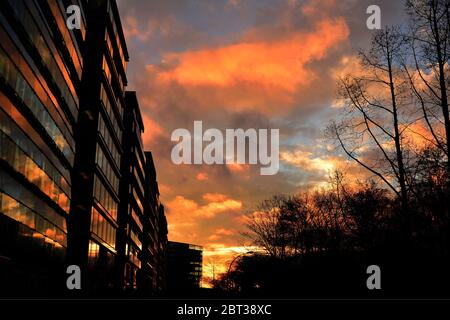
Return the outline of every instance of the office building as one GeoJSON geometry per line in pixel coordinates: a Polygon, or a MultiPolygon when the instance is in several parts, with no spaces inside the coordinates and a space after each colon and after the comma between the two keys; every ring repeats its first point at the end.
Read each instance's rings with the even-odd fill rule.
{"type": "Polygon", "coordinates": [[[167,241],[167,225],[164,238],[159,239],[161,221],[165,221],[163,208],[154,192],[157,176],[149,180],[147,170],[147,155],[143,149],[141,135],[144,129],[135,92],[124,93],[127,84],[126,65],[129,58],[116,2],[112,0],[0,0],[0,283],[0,292],[4,295],[54,295],[57,291],[66,292],[66,266],[74,264],[81,268],[83,293],[100,294],[111,289],[117,290],[147,288],[146,293],[157,292],[160,265],[161,259],[155,256],[167,241]],[[81,14],[80,28],[71,30],[67,26],[66,9],[71,5],[77,5],[81,14]]]}
{"type": "Polygon", "coordinates": [[[130,291],[134,290],[147,295],[154,295],[164,292],[165,286],[165,250],[167,243],[167,225],[163,206],[159,200],[159,191],[156,177],[156,173],[151,152],[145,152],[143,147],[142,136],[145,130],[137,98],[136,92],[126,91],[125,96],[125,107],[123,119],[124,128],[123,135],[123,150],[121,166],[120,197],[116,248],[117,252],[116,267],[118,287],[130,291]]]}
{"type": "Polygon", "coordinates": [[[157,179],[157,175],[153,159],[152,152],[145,152],[146,160],[145,164],[146,182],[145,186],[146,202],[145,206],[146,214],[145,244],[147,261],[145,267],[146,273],[151,275],[152,283],[152,289],[156,294],[166,292],[167,286],[167,257],[168,235],[168,230],[167,221],[165,215],[164,207],[159,198],[160,194],[157,179]]]}
{"type": "Polygon", "coordinates": [[[83,6],[77,1],[53,1],[5,0],[0,2],[0,278],[2,294],[19,292],[22,286],[26,286],[30,292],[39,292],[43,294],[58,287],[58,281],[63,275],[63,267],[67,246],[67,221],[71,204],[72,184],[71,173],[74,163],[76,145],[74,137],[79,108],[82,70],[84,65],[82,53],[86,32],[86,24],[83,6]],[[76,3],[81,9],[81,29],[69,30],[66,26],[65,6],[76,3]]]}
{"type": "Polygon", "coordinates": [[[73,174],[72,204],[69,218],[68,263],[80,266],[85,272],[83,287],[94,292],[114,288],[114,265],[117,254],[116,241],[118,218],[120,169],[122,152],[123,114],[125,106],[124,95],[124,88],[127,84],[126,67],[128,56],[125,40],[122,30],[116,1],[94,0],[88,2],[86,11],[88,28],[86,35],[85,50],[86,59],[83,71],[79,114],[75,138],[77,151],[75,158],[73,174]]]}
{"type": "Polygon", "coordinates": [[[200,288],[202,275],[202,255],[203,249],[201,246],[185,243],[175,242],[169,241],[167,250],[168,252],[168,290],[173,294],[189,292],[200,288]]]}
{"type": "Polygon", "coordinates": [[[119,206],[117,241],[116,246],[118,252],[117,267],[117,272],[118,286],[127,289],[136,289],[141,276],[142,260],[142,248],[144,206],[145,201],[144,194],[145,176],[144,169],[145,157],[142,142],[141,135],[144,131],[144,127],[137,99],[135,92],[125,92],[125,108],[123,120],[124,124],[123,141],[123,150],[121,166],[123,175],[120,184],[120,197],[122,200],[119,206]]]}

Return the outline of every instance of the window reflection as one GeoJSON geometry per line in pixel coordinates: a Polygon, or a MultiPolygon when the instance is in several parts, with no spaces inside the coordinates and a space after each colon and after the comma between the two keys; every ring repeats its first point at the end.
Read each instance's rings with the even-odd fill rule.
{"type": "MultiPolygon", "coordinates": [[[[53,140],[60,151],[72,162],[74,157],[73,151],[65,137],[57,125],[48,112],[46,107],[42,103],[32,88],[9,58],[7,56],[5,52],[0,47],[0,79],[3,78],[8,85],[17,93],[17,96],[21,101],[32,113],[43,127],[48,134],[53,140]]],[[[70,137],[70,133],[67,133],[70,137]]]]}
{"type": "Polygon", "coordinates": [[[134,247],[133,245],[129,245],[128,248],[128,256],[130,261],[138,267],[140,268],[141,266],[141,261],[139,258],[139,250],[134,247]]]}
{"type": "Polygon", "coordinates": [[[0,192],[6,194],[34,212],[39,212],[39,215],[44,219],[49,221],[65,232],[67,232],[66,219],[58,213],[39,197],[25,187],[15,179],[5,172],[0,169],[0,192]]]}
{"type": "Polygon", "coordinates": [[[114,200],[112,196],[98,177],[97,175],[94,175],[94,197],[105,210],[115,221],[117,220],[117,216],[118,204],[116,200],[114,200]]]}
{"type": "Polygon", "coordinates": [[[57,242],[63,246],[67,245],[66,233],[51,222],[41,216],[36,212],[18,201],[12,197],[0,191],[0,213],[4,214],[12,219],[21,223],[32,229],[36,230],[39,233],[34,233],[34,236],[40,237],[44,237],[57,242]]]}
{"type": "Polygon", "coordinates": [[[91,240],[92,241],[89,241],[88,260],[89,264],[92,266],[96,265],[96,263],[99,257],[100,247],[99,245],[91,240]]]}
{"type": "Polygon", "coordinates": [[[69,198],[57,184],[49,176],[46,172],[42,169],[21,149],[7,136],[0,129],[0,159],[4,160],[15,170],[27,178],[27,180],[34,184],[43,192],[62,208],[67,213],[69,213],[70,203],[69,198]]]}
{"type": "Polygon", "coordinates": [[[99,118],[98,129],[99,133],[108,149],[117,167],[120,167],[120,155],[116,145],[113,140],[109,130],[106,125],[102,114],[100,114],[99,118]]]}
{"type": "Polygon", "coordinates": [[[29,12],[23,0],[10,0],[9,2],[16,15],[16,19],[20,21],[26,31],[30,40],[34,45],[38,51],[43,61],[50,72],[55,83],[58,87],[64,100],[68,106],[73,116],[76,118],[77,114],[78,98],[72,94],[72,91],[69,89],[67,81],[63,78],[63,73],[56,62],[54,57],[42,36],[41,32],[29,12]]]}
{"type": "Polygon", "coordinates": [[[101,146],[97,143],[96,150],[96,162],[100,169],[106,177],[107,179],[110,183],[113,188],[116,195],[118,194],[119,184],[119,178],[116,173],[113,169],[101,146]]]}
{"type": "Polygon", "coordinates": [[[142,250],[142,244],[137,234],[132,230],[130,230],[130,237],[137,246],[138,248],[142,250]]]}
{"type": "Polygon", "coordinates": [[[143,229],[143,226],[138,215],[137,215],[135,211],[131,206],[130,212],[131,210],[131,216],[133,220],[134,220],[136,224],[139,228],[142,233],[143,229]]]}
{"type": "Polygon", "coordinates": [[[109,246],[112,248],[115,248],[116,236],[116,230],[102,215],[94,206],[91,212],[91,231],[95,234],[109,246]]]}
{"type": "Polygon", "coordinates": [[[62,165],[56,157],[48,158],[48,154],[44,154],[38,146],[42,147],[43,142],[40,139],[32,130],[28,130],[29,123],[24,124],[25,119],[14,116],[14,118],[10,118],[2,109],[2,107],[10,107],[2,105],[3,99],[0,93],[0,130],[13,141],[21,149],[32,158],[35,163],[40,167],[63,189],[66,194],[70,194],[70,175],[69,170],[62,165]]]}
{"type": "MultiPolygon", "coordinates": [[[[72,61],[74,63],[76,70],[78,74],[78,78],[81,79],[82,57],[77,46],[77,42],[72,40],[72,38],[68,28],[67,29],[66,23],[67,19],[63,15],[62,11],[58,7],[58,3],[55,1],[47,1],[48,4],[55,18],[58,29],[63,38],[72,61]]],[[[85,28],[83,19],[80,19],[80,26],[82,30],[85,28]]]]}
{"type": "Polygon", "coordinates": [[[142,215],[143,213],[144,215],[144,210],[143,205],[135,189],[133,187],[132,196],[135,200],[142,215]]]}
{"type": "Polygon", "coordinates": [[[141,175],[137,173],[137,172],[136,168],[133,168],[133,176],[135,179],[137,181],[140,193],[141,194],[143,195],[145,190],[144,189],[141,179],[141,175]]]}
{"type": "Polygon", "coordinates": [[[103,84],[101,84],[100,98],[108,117],[111,122],[114,133],[118,139],[121,144],[122,136],[121,138],[122,132],[119,126],[117,117],[113,109],[113,108],[117,108],[111,104],[111,101],[107,92],[103,84]]]}

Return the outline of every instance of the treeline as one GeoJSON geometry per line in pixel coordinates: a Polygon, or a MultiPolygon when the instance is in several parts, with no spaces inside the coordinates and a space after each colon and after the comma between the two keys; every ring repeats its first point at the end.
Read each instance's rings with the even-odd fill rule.
{"type": "Polygon", "coordinates": [[[361,182],[349,181],[339,171],[332,175],[329,189],[292,196],[276,196],[263,202],[249,217],[247,234],[262,251],[241,255],[226,274],[214,283],[217,290],[245,294],[260,294],[276,296],[353,295],[379,294],[398,296],[450,296],[449,256],[450,182],[450,128],[449,107],[450,85],[450,0],[407,0],[404,5],[409,17],[409,25],[389,26],[374,33],[369,50],[361,51],[351,74],[343,75],[338,82],[338,95],[342,103],[342,113],[339,121],[332,122],[326,129],[326,137],[350,158],[370,174],[369,180],[361,182]],[[366,268],[374,263],[383,271],[383,291],[369,292],[366,286],[366,268]]]}
{"type": "Polygon", "coordinates": [[[366,287],[367,267],[374,264],[380,266],[383,276],[382,294],[392,296],[445,295],[449,290],[449,234],[448,213],[450,198],[447,187],[433,180],[425,180],[416,191],[419,196],[409,202],[409,223],[405,225],[401,202],[386,189],[371,182],[356,188],[346,184],[341,173],[334,173],[330,189],[292,196],[277,196],[265,201],[249,217],[247,235],[261,251],[243,254],[230,266],[230,270],[214,283],[216,289],[244,295],[295,296],[358,296],[379,293],[369,292],[366,287]]]}

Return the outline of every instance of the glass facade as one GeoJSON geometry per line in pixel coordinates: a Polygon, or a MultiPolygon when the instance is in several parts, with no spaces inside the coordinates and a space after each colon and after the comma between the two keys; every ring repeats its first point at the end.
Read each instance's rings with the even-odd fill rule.
{"type": "MultiPolygon", "coordinates": [[[[4,50],[0,48],[0,75],[2,78],[5,92],[13,92],[19,108],[25,109],[25,112],[31,113],[34,121],[39,123],[56,146],[67,158],[71,162],[73,162],[74,153],[73,149],[74,143],[69,131],[64,125],[59,126],[50,114],[49,110],[51,102],[48,96],[44,91],[38,80],[29,72],[30,76],[27,81],[26,75],[23,74],[6,54],[4,50]],[[43,95],[38,95],[39,91],[43,95]],[[64,129],[65,134],[61,133],[64,129]],[[72,143],[68,144],[70,139],[72,143]]],[[[17,55],[17,52],[12,53],[17,55]]]]}
{"type": "Polygon", "coordinates": [[[104,111],[106,115],[105,117],[107,118],[110,123],[114,135],[118,140],[120,144],[122,136],[121,130],[119,124],[120,118],[118,118],[114,111],[113,106],[111,103],[111,100],[109,96],[106,91],[105,87],[102,83],[101,88],[100,97],[104,111]]]}
{"type": "Polygon", "coordinates": [[[91,213],[91,230],[99,239],[103,241],[103,244],[108,246],[113,249],[115,248],[116,234],[116,230],[103,216],[94,206],[91,213]]]}
{"type": "Polygon", "coordinates": [[[0,192],[0,206],[2,214],[28,227],[47,239],[49,243],[53,243],[54,245],[59,247],[68,245],[66,236],[67,230],[65,220],[50,207],[37,198],[30,192],[20,185],[14,183],[13,178],[3,175],[0,183],[3,191],[0,192]]]}
{"type": "Polygon", "coordinates": [[[99,121],[98,128],[99,134],[104,144],[110,153],[114,161],[116,166],[120,166],[120,155],[119,150],[111,135],[111,130],[108,128],[102,115],[99,116],[99,121]]]}
{"type": "MultiPolygon", "coordinates": [[[[59,90],[58,95],[62,97],[72,115],[76,118],[78,107],[78,98],[75,92],[75,88],[71,82],[68,73],[60,56],[54,55],[51,49],[52,43],[46,41],[50,36],[50,30],[45,33],[41,31],[45,28],[44,23],[46,22],[33,18],[38,16],[38,8],[34,6],[27,1],[19,0],[10,0],[9,3],[13,11],[13,15],[16,19],[17,23],[22,27],[23,34],[30,44],[33,44],[35,49],[50,73],[52,82],[57,86],[59,90]]],[[[61,10],[55,9],[54,12],[60,14],[54,17],[60,22],[65,21],[61,15],[61,10]]],[[[53,8],[58,5],[53,1],[49,1],[53,8]]],[[[69,45],[74,42],[66,38],[68,41],[69,45]]]]}
{"type": "Polygon", "coordinates": [[[126,75],[119,75],[116,71],[115,60],[110,59],[116,55],[116,48],[121,47],[121,43],[116,43],[120,38],[110,36],[116,26],[116,22],[118,18],[111,13],[112,10],[108,3],[106,7],[109,16],[103,31],[105,35],[104,42],[104,50],[102,55],[100,87],[99,101],[101,106],[98,118],[98,138],[96,148],[95,162],[98,172],[95,173],[93,181],[94,189],[94,196],[98,209],[93,206],[91,214],[91,232],[102,241],[101,245],[103,245],[112,252],[116,254],[116,225],[118,213],[119,197],[119,183],[121,176],[120,169],[122,134],[122,126],[124,83],[126,83],[126,75]]]}
{"type": "Polygon", "coordinates": [[[65,26],[67,17],[62,1],[40,0],[5,0],[0,3],[0,256],[7,257],[13,265],[38,271],[26,275],[44,281],[47,288],[52,288],[50,271],[64,262],[67,245],[67,219],[70,211],[72,190],[71,172],[76,152],[74,133],[79,107],[79,93],[83,62],[81,54],[85,32],[85,20],[81,30],[69,31],[65,26]]]}
{"type": "Polygon", "coordinates": [[[140,137],[143,129],[142,121],[140,117],[140,111],[137,104],[137,100],[134,92],[125,92],[124,124],[123,142],[124,153],[121,166],[123,172],[126,176],[121,183],[121,197],[124,201],[121,204],[120,220],[119,224],[125,231],[121,236],[120,249],[126,257],[125,264],[118,266],[123,275],[123,285],[127,288],[135,289],[142,286],[144,281],[143,263],[146,259],[143,251],[145,239],[143,218],[145,214],[145,207],[144,209],[145,197],[142,178],[143,172],[137,163],[136,155],[144,153],[140,143],[137,142],[136,137],[140,137]]]}
{"type": "Polygon", "coordinates": [[[94,177],[94,197],[98,202],[98,203],[103,209],[112,219],[117,220],[118,200],[114,197],[110,193],[105,185],[96,174],[94,177]]]}
{"type": "Polygon", "coordinates": [[[97,144],[96,153],[96,162],[100,170],[108,181],[109,181],[111,188],[112,186],[113,191],[116,195],[118,194],[119,182],[119,173],[117,173],[117,169],[113,169],[113,167],[105,154],[105,150],[104,152],[103,149],[100,144],[97,144]]]}
{"type": "Polygon", "coordinates": [[[164,214],[164,210],[159,201],[159,192],[153,160],[150,152],[144,152],[142,137],[144,127],[138,102],[136,92],[129,91],[125,93],[125,106],[123,120],[124,128],[122,141],[123,151],[121,165],[122,178],[119,186],[120,200],[118,221],[119,227],[116,246],[119,253],[125,255],[125,261],[116,265],[123,275],[122,284],[125,288],[142,290],[156,294],[163,291],[165,287],[165,250],[167,242],[167,224],[164,214]]]}
{"type": "Polygon", "coordinates": [[[70,184],[66,178],[70,178],[68,171],[64,169],[66,176],[65,178],[58,170],[45,156],[40,150],[27,136],[12,119],[7,116],[3,110],[0,110],[0,159],[8,163],[9,166],[39,188],[50,198],[56,203],[67,213],[69,212],[70,200],[70,184]]]}
{"type": "MultiPolygon", "coordinates": [[[[116,57],[120,55],[119,50],[126,46],[120,25],[117,8],[114,1],[96,0],[87,2],[87,22],[88,26],[85,47],[85,54],[90,57],[89,63],[83,72],[82,78],[84,97],[80,103],[80,113],[89,116],[80,118],[77,125],[81,128],[77,141],[77,154],[74,166],[76,171],[84,174],[75,175],[74,182],[77,186],[73,193],[71,212],[76,225],[83,230],[82,234],[69,241],[69,251],[74,253],[74,262],[84,264],[84,257],[88,256],[88,286],[94,288],[109,288],[115,285],[114,269],[118,256],[117,244],[118,236],[119,189],[123,174],[121,168],[123,149],[122,145],[123,127],[124,91],[127,81],[125,72],[120,72],[125,66],[118,66],[116,57]],[[82,190],[92,190],[92,196],[87,192],[82,190]],[[89,223],[83,218],[89,215],[89,223]],[[116,37],[114,32],[120,35],[116,37]]],[[[123,64],[126,64],[127,54],[123,53],[123,64]]],[[[74,229],[74,234],[79,229],[74,229]]]]}

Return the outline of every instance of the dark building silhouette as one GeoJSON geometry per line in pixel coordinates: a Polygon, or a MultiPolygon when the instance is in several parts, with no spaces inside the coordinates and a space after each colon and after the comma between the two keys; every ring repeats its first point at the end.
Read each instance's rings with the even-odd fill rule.
{"type": "Polygon", "coordinates": [[[70,175],[74,164],[76,145],[74,135],[79,109],[82,72],[85,62],[82,56],[83,44],[86,34],[84,10],[81,10],[81,29],[70,31],[66,26],[65,7],[70,4],[81,4],[76,1],[49,1],[5,0],[0,2],[0,284],[0,292],[13,294],[21,292],[24,286],[31,292],[45,293],[54,290],[60,280],[67,247],[67,220],[71,206],[73,182],[70,175]]]}
{"type": "Polygon", "coordinates": [[[119,224],[116,247],[118,252],[117,267],[119,286],[126,289],[138,289],[142,292],[154,294],[161,293],[165,288],[165,249],[167,242],[167,224],[163,207],[159,200],[159,191],[156,177],[156,173],[151,152],[144,152],[141,135],[145,131],[137,99],[135,92],[125,92],[125,99],[124,126],[123,143],[122,168],[123,175],[120,184],[120,199],[118,223],[119,224]]]}
{"type": "Polygon", "coordinates": [[[82,287],[85,293],[101,293],[109,289],[141,289],[148,294],[164,289],[164,254],[167,241],[167,228],[163,207],[160,203],[153,161],[143,150],[141,135],[144,129],[135,93],[124,91],[127,84],[126,64],[129,59],[116,2],[112,0],[0,0],[0,283],[0,292],[9,296],[16,288],[18,294],[48,295],[66,289],[66,267],[70,264],[79,265],[82,271],[82,287]],[[67,17],[66,8],[76,4],[81,10],[81,29],[70,30],[66,25],[67,17]],[[148,166],[154,168],[150,176],[147,170],[148,166]]]}
{"type": "Polygon", "coordinates": [[[148,151],[144,153],[146,158],[145,167],[145,173],[146,177],[145,192],[146,198],[144,207],[146,211],[144,224],[145,244],[146,249],[145,253],[147,263],[143,267],[145,274],[150,275],[152,280],[152,288],[155,293],[165,293],[167,285],[167,257],[168,235],[168,228],[164,208],[160,201],[159,196],[160,195],[157,180],[157,176],[152,154],[148,151]]]}
{"type": "Polygon", "coordinates": [[[82,92],[80,100],[80,112],[76,134],[76,152],[73,176],[72,205],[69,220],[69,245],[68,249],[69,263],[77,265],[86,271],[84,287],[95,291],[114,287],[114,265],[117,254],[116,245],[118,218],[120,169],[122,152],[123,116],[125,106],[124,89],[127,83],[126,66],[128,55],[119,15],[115,1],[105,1],[96,0],[88,2],[86,11],[88,30],[86,34],[85,51],[86,58],[82,79],[82,92]]]}
{"type": "Polygon", "coordinates": [[[192,244],[169,241],[167,250],[168,252],[168,289],[172,294],[185,293],[200,288],[202,275],[202,260],[203,248],[192,244]]]}
{"type": "Polygon", "coordinates": [[[145,160],[144,151],[142,145],[141,135],[144,131],[144,127],[135,92],[126,92],[125,97],[126,105],[124,115],[123,150],[122,161],[122,169],[123,175],[120,184],[120,197],[124,200],[120,202],[119,209],[117,241],[116,247],[118,252],[117,269],[119,286],[128,289],[137,289],[138,276],[141,277],[140,271],[142,267],[141,263],[143,246],[142,242],[143,234],[143,225],[145,196],[144,194],[145,176],[143,164],[145,160]]]}

